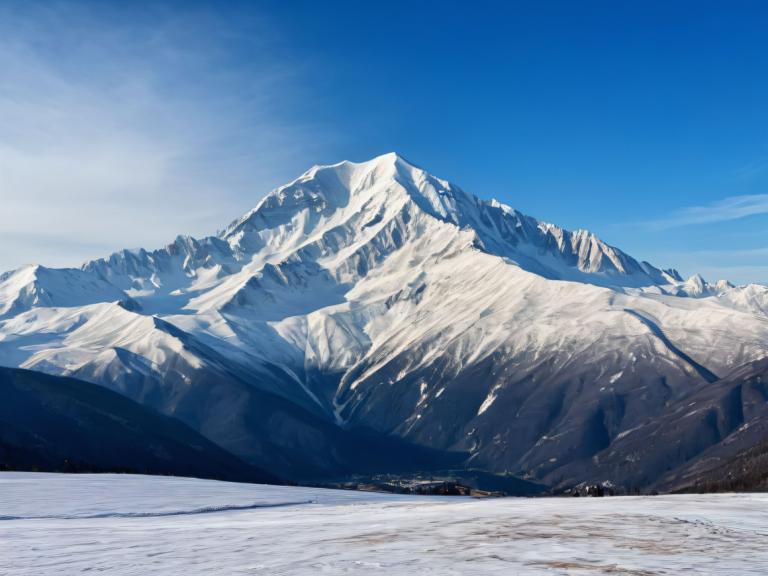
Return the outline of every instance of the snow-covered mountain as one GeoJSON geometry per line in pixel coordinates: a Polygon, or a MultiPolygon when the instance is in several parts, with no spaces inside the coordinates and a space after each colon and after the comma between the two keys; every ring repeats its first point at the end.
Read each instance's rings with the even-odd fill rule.
{"type": "Polygon", "coordinates": [[[125,293],[110,283],[94,275],[78,269],[51,269],[36,265],[23,268],[0,275],[0,318],[7,318],[36,307],[75,307],[97,302],[111,301],[129,303],[130,299],[125,293]]]}
{"type": "Polygon", "coordinates": [[[367,162],[316,166],[286,186],[274,190],[217,236],[200,239],[181,237],[159,251],[122,251],[74,270],[24,269],[0,276],[0,363],[67,375],[99,383],[180,418],[237,455],[286,477],[305,478],[355,469],[368,441],[429,460],[442,454],[479,468],[523,474],[555,484],[589,478],[617,443],[686,398],[742,366],[768,356],[768,288],[689,279],[636,260],[586,231],[571,232],[532,218],[494,200],[484,201],[390,153],[367,162]]]}

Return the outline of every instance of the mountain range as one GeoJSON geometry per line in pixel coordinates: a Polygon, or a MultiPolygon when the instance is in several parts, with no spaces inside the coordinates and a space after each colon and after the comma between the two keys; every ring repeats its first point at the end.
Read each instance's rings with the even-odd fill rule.
{"type": "Polygon", "coordinates": [[[244,461],[290,481],[311,482],[358,473],[401,472],[456,467],[516,476],[558,488],[585,482],[610,482],[624,487],[677,489],[768,437],[768,287],[691,279],[637,260],[585,230],[571,231],[531,218],[496,200],[483,200],[391,153],[366,162],[315,166],[294,181],[267,194],[256,207],[212,237],[179,237],[160,250],[124,250],[69,270],[30,266],[0,275],[0,364],[79,379],[111,389],[153,410],[177,419],[244,461]]]}

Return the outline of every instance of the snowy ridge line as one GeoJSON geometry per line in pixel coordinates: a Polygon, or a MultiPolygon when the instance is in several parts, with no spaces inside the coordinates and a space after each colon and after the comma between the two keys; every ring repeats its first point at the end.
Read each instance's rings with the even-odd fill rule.
{"type": "Polygon", "coordinates": [[[116,518],[136,518],[159,517],[205,514],[267,508],[290,507],[317,503],[316,499],[303,501],[270,503],[257,503],[246,505],[231,505],[203,507],[190,510],[181,510],[162,512],[108,512],[95,514],[73,515],[47,515],[25,516],[0,515],[0,521],[46,519],[60,519],[64,520],[85,519],[116,518]]]}

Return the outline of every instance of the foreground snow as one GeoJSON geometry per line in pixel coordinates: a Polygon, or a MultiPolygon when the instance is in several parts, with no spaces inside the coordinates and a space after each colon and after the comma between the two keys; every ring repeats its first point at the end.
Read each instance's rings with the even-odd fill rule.
{"type": "Polygon", "coordinates": [[[305,488],[236,484],[188,479],[121,475],[74,475],[4,473],[0,475],[0,574],[69,574],[99,570],[113,574],[345,574],[630,574],[763,574],[768,562],[768,494],[637,497],[594,499],[499,499],[483,500],[395,496],[305,488]]]}

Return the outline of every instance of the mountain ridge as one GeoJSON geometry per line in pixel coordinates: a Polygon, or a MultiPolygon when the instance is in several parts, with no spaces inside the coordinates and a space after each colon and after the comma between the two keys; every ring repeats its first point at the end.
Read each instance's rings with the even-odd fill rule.
{"type": "MultiPolygon", "coordinates": [[[[768,287],[710,284],[695,276],[685,282],[679,275],[637,260],[586,231],[570,231],[537,220],[495,200],[483,200],[391,153],[366,162],[315,166],[290,183],[276,189],[218,235],[199,239],[181,236],[163,249],[119,252],[84,264],[79,272],[115,289],[118,300],[100,293],[90,304],[69,306],[34,298],[0,319],[0,362],[98,382],[184,421],[239,456],[289,478],[298,478],[297,466],[307,445],[332,449],[335,429],[371,429],[375,434],[446,454],[468,453],[468,463],[494,472],[510,472],[553,483],[579,481],[601,469],[593,460],[634,429],[720,376],[768,355],[768,287]],[[268,407],[257,411],[266,421],[253,422],[253,402],[287,410],[291,417],[274,433],[268,407]],[[304,446],[295,434],[297,429],[311,430],[312,441],[304,446]],[[274,462],[282,450],[291,462],[274,462]],[[236,405],[235,418],[223,416],[236,405]]],[[[17,284],[0,278],[0,310],[9,309],[17,284]]],[[[328,475],[355,465],[328,455],[328,475]]]]}
{"type": "Polygon", "coordinates": [[[174,419],[163,416],[102,387],[76,380],[57,377],[25,370],[0,368],[0,388],[4,401],[0,409],[0,468],[7,470],[67,471],[86,472],[126,472],[150,474],[180,475],[259,483],[282,483],[279,479],[241,461],[174,419]]]}

